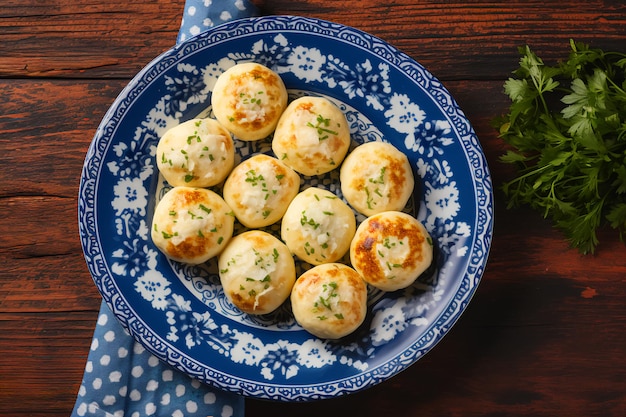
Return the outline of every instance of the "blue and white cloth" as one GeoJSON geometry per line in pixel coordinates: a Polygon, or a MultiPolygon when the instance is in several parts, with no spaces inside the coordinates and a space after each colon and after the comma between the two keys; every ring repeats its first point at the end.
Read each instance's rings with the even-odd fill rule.
{"type": "Polygon", "coordinates": [[[246,0],[187,0],[185,6],[180,29],[177,40],[177,44],[204,31],[211,27],[234,19],[257,15],[258,11],[255,6],[246,0]]]}
{"type": "MultiPolygon", "coordinates": [[[[102,302],[83,378],[71,417],[196,417],[244,417],[244,397],[208,386],[162,362],[133,339],[117,320],[106,304],[102,302]]],[[[177,44],[220,23],[257,14],[255,6],[245,0],[187,0],[185,6],[177,44]]]]}
{"type": "Polygon", "coordinates": [[[244,397],[218,390],[189,377],[161,361],[147,351],[123,329],[104,301],[101,307],[77,400],[72,413],[72,417],[142,417],[147,416],[170,417],[244,417],[244,397]]]}

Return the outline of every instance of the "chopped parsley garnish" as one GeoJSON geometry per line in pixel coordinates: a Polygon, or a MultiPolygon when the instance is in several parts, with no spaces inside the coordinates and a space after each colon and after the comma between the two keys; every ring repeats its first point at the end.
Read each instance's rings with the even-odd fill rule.
{"type": "MultiPolygon", "coordinates": [[[[331,311],[333,310],[332,305],[332,300],[339,297],[338,291],[338,284],[334,281],[327,284],[322,284],[322,295],[319,296],[318,300],[314,303],[314,307],[319,310],[319,309],[324,308],[331,311]]],[[[318,319],[323,320],[327,318],[324,316],[318,316],[318,319]]],[[[340,317],[343,318],[343,316],[340,317]]]]}
{"type": "Polygon", "coordinates": [[[315,230],[319,228],[321,224],[317,222],[312,218],[310,218],[306,215],[306,211],[304,209],[301,214],[301,217],[300,222],[302,226],[306,225],[310,226],[315,230]]]}
{"type": "Polygon", "coordinates": [[[329,128],[331,120],[328,118],[324,118],[324,115],[319,114],[316,119],[316,125],[308,121],[306,126],[311,128],[316,129],[319,141],[322,141],[328,139],[330,134],[334,135],[338,135],[338,132],[330,129],[329,128]]]}
{"type": "Polygon", "coordinates": [[[168,233],[164,231],[161,232],[164,239],[171,239],[173,237],[178,236],[178,232],[176,232],[172,234],[168,233]]]}

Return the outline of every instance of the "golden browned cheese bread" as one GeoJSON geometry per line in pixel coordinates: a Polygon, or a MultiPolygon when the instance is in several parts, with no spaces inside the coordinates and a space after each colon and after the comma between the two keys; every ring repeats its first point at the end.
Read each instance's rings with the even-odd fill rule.
{"type": "Polygon", "coordinates": [[[251,141],[265,138],[273,132],[280,117],[287,105],[288,97],[286,88],[280,76],[269,68],[257,63],[248,62],[235,65],[219,76],[213,88],[211,102],[214,115],[218,121],[222,124],[239,139],[246,141],[251,141]]]}
{"type": "Polygon", "coordinates": [[[354,213],[350,207],[330,191],[315,187],[310,187],[298,194],[292,201],[283,217],[281,225],[281,237],[292,252],[301,259],[311,264],[315,265],[337,261],[347,253],[356,228],[356,221],[354,213]]]}
{"type": "Polygon", "coordinates": [[[250,228],[259,228],[273,224],[281,219],[290,203],[299,192],[300,178],[297,173],[276,158],[263,154],[257,154],[244,161],[235,167],[226,180],[223,190],[223,196],[225,200],[233,210],[238,220],[244,225],[250,228]]]}
{"type": "Polygon", "coordinates": [[[407,157],[391,144],[384,142],[370,142],[360,145],[350,152],[341,166],[340,175],[341,189],[344,197],[354,209],[367,216],[390,210],[400,211],[405,207],[414,190],[414,176],[407,157]]]}
{"type": "Polygon", "coordinates": [[[225,249],[219,256],[218,260],[220,280],[227,298],[237,307],[244,312],[257,315],[270,313],[279,307],[289,296],[296,278],[294,258],[284,243],[269,233],[258,230],[252,230],[233,237],[225,249]]]}
{"type": "Polygon", "coordinates": [[[350,133],[348,123],[344,114],[339,108],[325,98],[304,96],[291,102],[280,118],[272,140],[272,149],[277,157],[296,171],[307,176],[323,174],[339,167],[345,156],[350,145],[350,133]]]}
{"type": "Polygon", "coordinates": [[[362,222],[358,227],[350,248],[350,257],[352,265],[361,275],[366,282],[375,287],[384,291],[393,291],[410,286],[430,266],[433,259],[433,247],[431,237],[422,224],[418,220],[406,213],[395,211],[388,211],[371,216],[362,222]]]}
{"type": "Polygon", "coordinates": [[[159,170],[170,185],[175,186],[210,187],[223,181],[233,168],[234,162],[234,145],[230,133],[214,119],[193,119],[169,129],[158,142],[156,154],[157,165],[159,170]]]}
{"type": "Polygon", "coordinates": [[[170,189],[157,204],[152,221],[151,236],[153,243],[168,257],[177,261],[192,264],[200,264],[219,254],[231,239],[234,227],[234,216],[230,208],[219,195],[209,189],[182,186],[170,189]]]}
{"type": "Polygon", "coordinates": [[[366,316],[367,308],[367,288],[365,283],[356,271],[347,265],[338,263],[330,263],[317,266],[303,273],[297,280],[294,286],[290,297],[294,316],[297,322],[306,330],[317,337],[331,339],[337,339],[345,336],[355,331],[363,322],[366,316]]]}

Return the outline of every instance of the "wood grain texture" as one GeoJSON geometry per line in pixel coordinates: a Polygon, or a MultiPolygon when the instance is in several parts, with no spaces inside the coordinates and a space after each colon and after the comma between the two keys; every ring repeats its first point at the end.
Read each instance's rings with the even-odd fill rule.
{"type": "MultiPolygon", "coordinates": [[[[600,47],[619,48],[623,40],[623,29],[626,25],[626,6],[623,2],[593,1],[583,3],[573,0],[561,1],[556,8],[554,3],[542,1],[520,2],[467,2],[398,0],[391,2],[348,0],[334,2],[278,0],[274,1],[256,1],[264,14],[296,14],[331,20],[358,28],[386,40],[418,60],[442,79],[467,79],[502,78],[516,59],[516,48],[527,43],[548,59],[559,59],[570,38],[587,42],[595,41],[600,47]]],[[[153,58],[174,44],[183,8],[183,2],[156,2],[152,4],[114,0],[100,3],[57,1],[52,6],[42,2],[20,2],[13,0],[0,4],[0,31],[4,39],[0,46],[0,77],[74,77],[89,78],[130,77],[153,58]],[[62,44],[63,48],[42,49],[42,45],[51,45],[62,44]]]]}
{"type": "MultiPolygon", "coordinates": [[[[322,402],[289,404],[248,399],[246,417],[273,415],[345,417],[346,411],[363,416],[625,416],[626,408],[626,248],[613,231],[602,231],[598,255],[584,257],[567,247],[562,235],[537,213],[524,209],[509,210],[498,187],[514,173],[497,160],[506,148],[491,126],[491,120],[506,110],[508,103],[501,85],[518,63],[517,47],[527,43],[548,62],[566,58],[570,37],[605,49],[626,50],[626,3],[619,1],[519,1],[497,2],[470,1],[358,0],[333,1],[254,0],[264,14],[306,15],[350,25],[386,40],[422,63],[449,89],[474,126],[488,161],[496,188],[494,238],[487,268],[475,297],[452,331],[418,363],[386,382],[361,393],[322,402]]],[[[0,233],[0,416],[68,416],[76,398],[101,300],[85,265],[78,236],[77,194],[83,160],[98,124],[117,95],[137,71],[174,44],[185,1],[57,0],[4,0],[0,8],[0,233]]]]}

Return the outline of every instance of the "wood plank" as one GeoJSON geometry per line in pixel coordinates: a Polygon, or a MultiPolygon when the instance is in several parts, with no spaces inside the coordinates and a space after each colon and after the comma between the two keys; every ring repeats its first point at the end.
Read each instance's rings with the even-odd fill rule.
{"type": "Polygon", "coordinates": [[[355,404],[368,404],[363,410],[365,416],[390,415],[414,415],[417,403],[421,415],[484,415],[486,409],[494,415],[521,415],[531,408],[533,416],[576,415],[594,415],[619,416],[624,406],[624,398],[617,393],[626,392],[625,369],[615,369],[613,364],[620,363],[626,343],[626,334],[617,330],[626,325],[623,303],[626,293],[623,283],[626,275],[622,244],[614,234],[603,238],[607,246],[594,258],[584,257],[569,249],[559,235],[536,213],[523,209],[507,211],[501,203],[495,217],[505,222],[497,222],[494,243],[487,269],[474,300],[451,332],[437,347],[414,365],[383,384],[349,397],[307,404],[285,404],[254,400],[247,400],[247,417],[255,417],[269,414],[338,417],[355,404]],[[586,384],[572,385],[571,379],[584,380],[586,384]],[[599,316],[611,317],[610,321],[597,320],[599,316]]]}
{"type": "Polygon", "coordinates": [[[76,198],[82,166],[87,149],[104,114],[126,82],[113,80],[109,82],[95,81],[78,82],[69,80],[58,80],[52,81],[0,79],[0,87],[4,93],[0,97],[0,131],[4,132],[0,138],[0,150],[3,156],[3,162],[0,166],[0,197],[19,195],[50,195],[62,198],[76,198]]]}
{"type": "MultiPolygon", "coordinates": [[[[8,277],[16,277],[9,280],[4,278],[0,283],[0,316],[6,313],[54,313],[84,311],[93,310],[99,308],[100,296],[88,272],[81,249],[77,247],[73,254],[53,255],[39,255],[28,258],[18,258],[6,259],[7,254],[4,250],[0,258],[2,266],[6,268],[3,273],[8,277]]],[[[76,241],[73,245],[78,246],[76,241]]]]}
{"type": "Polygon", "coordinates": [[[69,315],[64,313],[10,314],[0,313],[0,392],[0,411],[4,416],[34,415],[33,410],[37,409],[48,415],[68,416],[75,401],[85,367],[97,314],[96,310],[85,312],[75,312],[69,315]]]}
{"type": "MultiPolygon", "coordinates": [[[[622,417],[626,408],[625,332],[626,266],[624,246],[613,230],[602,230],[598,254],[584,257],[569,249],[561,234],[537,213],[526,209],[509,210],[499,186],[514,174],[512,168],[497,161],[506,148],[489,122],[509,106],[501,85],[518,63],[517,46],[527,43],[549,63],[566,57],[570,37],[607,49],[624,50],[626,3],[616,1],[506,2],[425,1],[323,0],[254,0],[265,14],[306,15],[350,25],[387,40],[417,60],[443,81],[474,125],[494,178],[496,211],[493,245],[484,277],[472,303],[448,336],[418,363],[388,381],[362,393],[320,402],[294,405],[247,399],[246,417],[271,415],[344,416],[347,409],[362,416],[515,416],[596,415],[622,417]]],[[[78,183],[86,150],[103,115],[128,81],[149,61],[174,44],[185,0],[144,2],[77,0],[4,0],[0,5],[0,166],[0,294],[0,416],[68,416],[75,402],[101,300],[82,256],[77,224],[78,183]]]]}
{"type": "MultiPolygon", "coordinates": [[[[621,33],[626,25],[626,3],[598,1],[580,3],[573,0],[560,2],[558,9],[548,2],[511,2],[504,4],[494,4],[441,1],[417,3],[411,0],[396,0],[392,4],[354,0],[340,2],[279,0],[271,2],[258,2],[264,14],[295,14],[331,20],[358,28],[386,40],[419,61],[442,80],[504,78],[517,60],[517,47],[527,43],[548,60],[562,59],[567,55],[569,38],[591,43],[595,46],[618,50],[622,45],[621,33]]],[[[0,77],[15,77],[128,78],[175,43],[184,1],[162,2],[154,4],[116,0],[76,5],[74,1],[60,0],[53,4],[37,3],[32,7],[14,0],[0,4],[0,31],[4,39],[0,46],[0,77]],[[34,27],[39,29],[36,37],[32,32],[34,27]]]]}
{"type": "Polygon", "coordinates": [[[129,77],[156,56],[174,44],[182,16],[184,1],[132,2],[117,0],[104,2],[86,1],[25,2],[12,0],[3,2],[0,6],[0,32],[4,41],[0,44],[0,77],[75,77],[86,78],[103,76],[112,77],[129,77]]]}
{"type": "MultiPolygon", "coordinates": [[[[623,284],[624,269],[612,279],[594,279],[593,269],[611,256],[593,262],[581,258],[578,262],[590,264],[587,274],[569,275],[566,270],[562,275],[557,264],[548,271],[535,272],[529,262],[502,270],[499,261],[501,253],[495,253],[496,264],[488,268],[474,300],[453,329],[435,348],[411,367],[382,384],[351,396],[303,405],[276,403],[251,399],[247,401],[246,417],[259,417],[270,414],[285,415],[341,417],[356,404],[368,404],[358,411],[366,416],[392,415],[397,416],[428,415],[482,416],[487,415],[526,415],[549,417],[560,415],[590,415],[619,416],[625,405],[623,394],[626,390],[626,370],[615,368],[614,364],[621,363],[626,343],[626,333],[617,330],[626,325],[622,303],[626,293],[623,284]],[[599,316],[611,317],[611,320],[598,320],[599,316]],[[584,384],[572,384],[571,380],[584,381],[584,384]]],[[[520,237],[521,233],[500,242],[493,248],[503,248],[520,237]]],[[[519,213],[522,220],[531,220],[533,213],[519,213]]],[[[522,253],[515,247],[509,248],[512,253],[522,253]]]]}

